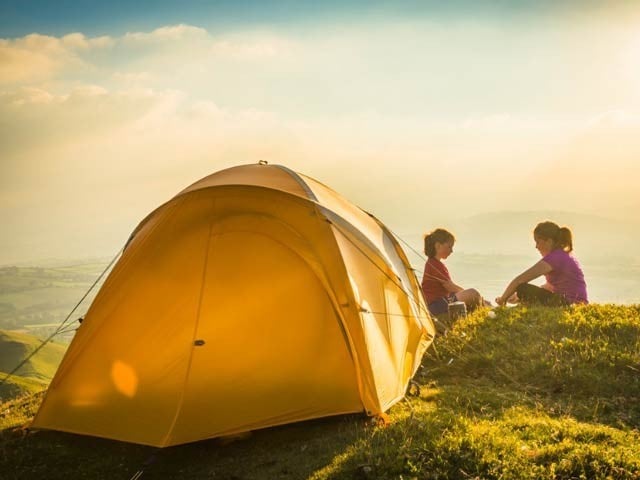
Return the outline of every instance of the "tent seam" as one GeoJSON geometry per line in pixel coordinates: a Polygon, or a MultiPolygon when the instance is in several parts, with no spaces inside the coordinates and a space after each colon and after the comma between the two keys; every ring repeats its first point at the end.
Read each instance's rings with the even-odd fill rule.
{"type": "Polygon", "coordinates": [[[315,194],[311,188],[302,178],[298,173],[292,170],[285,166],[281,165],[272,165],[275,167],[285,171],[300,185],[307,194],[311,200],[318,203],[318,199],[315,194]]]}
{"type": "MultiPolygon", "coordinates": [[[[72,353],[70,348],[67,349],[52,380],[47,388],[42,404],[48,395],[50,389],[55,389],[69,371],[69,363],[76,359],[86,349],[90,339],[94,338],[102,328],[102,324],[96,326],[93,332],[88,333],[86,338],[83,339],[83,343],[78,350],[72,353]]],[[[120,255],[121,257],[113,266],[111,271],[96,294],[83,318],[86,318],[92,310],[96,301],[102,297],[101,293],[103,289],[107,289],[122,275],[122,271],[127,264],[132,260],[126,257],[123,261],[124,252],[124,248],[120,255]]],[[[172,217],[183,202],[176,203],[166,214],[166,218],[172,217]]],[[[146,241],[162,222],[157,222],[141,241],[146,241]]],[[[33,421],[34,423],[40,412],[39,409],[33,421]]]]}
{"type": "MultiPolygon", "coordinates": [[[[161,443],[162,446],[167,446],[174,430],[184,404],[185,393],[189,379],[194,353],[194,344],[197,335],[200,317],[206,278],[209,254],[213,228],[213,216],[211,216],[209,222],[209,229],[203,266],[202,278],[199,297],[196,317],[193,332],[191,344],[189,345],[190,351],[189,358],[179,402],[178,403],[174,417],[165,437],[161,443]]],[[[214,198],[212,203],[216,202],[214,198]]]]}

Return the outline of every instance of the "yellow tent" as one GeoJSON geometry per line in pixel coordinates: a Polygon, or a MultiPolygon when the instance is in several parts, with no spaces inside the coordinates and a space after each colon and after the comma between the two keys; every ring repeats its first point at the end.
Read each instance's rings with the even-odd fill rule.
{"type": "Polygon", "coordinates": [[[51,384],[32,426],[158,446],[167,446],[308,419],[361,411],[374,415],[385,411],[402,398],[435,332],[418,285],[404,253],[387,229],[379,222],[319,182],[281,166],[260,164],[234,167],[203,178],[151,213],[134,231],[122,255],[90,307],[51,384]]]}

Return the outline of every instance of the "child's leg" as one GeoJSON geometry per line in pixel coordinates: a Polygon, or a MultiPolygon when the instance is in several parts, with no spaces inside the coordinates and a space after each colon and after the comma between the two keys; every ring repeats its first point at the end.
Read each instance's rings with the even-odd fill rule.
{"type": "Polygon", "coordinates": [[[467,289],[456,293],[455,296],[459,302],[460,301],[465,303],[470,311],[483,303],[483,299],[480,293],[475,289],[467,289]]]}
{"type": "Polygon", "coordinates": [[[433,315],[439,315],[448,312],[448,303],[446,298],[441,298],[435,301],[428,304],[429,312],[433,315]]]}
{"type": "Polygon", "coordinates": [[[555,306],[566,305],[566,300],[560,295],[543,288],[529,284],[521,284],[517,289],[517,295],[521,303],[530,304],[539,304],[547,306],[555,306]]]}

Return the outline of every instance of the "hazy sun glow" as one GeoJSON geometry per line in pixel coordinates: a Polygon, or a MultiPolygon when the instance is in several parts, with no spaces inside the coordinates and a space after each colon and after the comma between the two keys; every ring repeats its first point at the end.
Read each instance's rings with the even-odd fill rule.
{"type": "MultiPolygon", "coordinates": [[[[229,5],[163,11],[154,24],[133,7],[126,30],[113,23],[79,22],[76,28],[66,26],[67,16],[43,4],[50,14],[51,28],[24,30],[0,38],[0,221],[0,264],[54,257],[113,255],[144,216],[190,183],[221,168],[263,159],[285,165],[324,182],[419,244],[419,235],[440,224],[463,230],[467,218],[498,212],[565,212],[618,225],[619,250],[638,242],[640,194],[636,184],[640,175],[640,16],[632,4],[609,9],[569,2],[547,10],[515,5],[486,9],[471,1],[457,8],[430,2],[398,8],[380,4],[370,10],[348,3],[305,8],[283,21],[262,6],[265,21],[246,18],[229,5]]],[[[490,241],[461,241],[459,252],[495,250],[490,241]]],[[[503,247],[519,253],[529,246],[524,242],[503,247]]],[[[6,21],[5,31],[18,31],[6,21]]]]}

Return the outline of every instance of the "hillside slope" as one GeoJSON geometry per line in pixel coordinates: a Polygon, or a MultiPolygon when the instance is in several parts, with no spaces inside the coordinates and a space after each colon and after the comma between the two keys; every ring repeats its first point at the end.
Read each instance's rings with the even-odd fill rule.
{"type": "MultiPolygon", "coordinates": [[[[30,392],[42,390],[52,378],[66,350],[66,346],[51,341],[46,345],[35,355],[30,359],[6,382],[0,386],[0,399],[9,399],[30,392]]],[[[35,337],[20,333],[0,330],[0,381],[5,378],[6,373],[10,372],[41,344],[41,340],[35,337]]]]}
{"type": "Polygon", "coordinates": [[[640,479],[640,306],[591,305],[567,308],[517,308],[498,309],[493,319],[485,309],[456,323],[445,335],[437,338],[416,378],[418,388],[411,388],[414,394],[392,408],[387,419],[368,419],[361,415],[343,416],[262,430],[230,443],[230,439],[218,439],[159,450],[152,448],[56,432],[29,434],[15,427],[31,418],[43,396],[39,395],[0,406],[0,472],[11,472],[7,478],[129,478],[143,467],[145,479],[189,479],[212,478],[257,479],[409,479],[413,478],[552,479],[640,479]]]}

